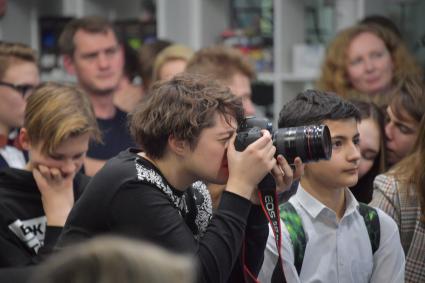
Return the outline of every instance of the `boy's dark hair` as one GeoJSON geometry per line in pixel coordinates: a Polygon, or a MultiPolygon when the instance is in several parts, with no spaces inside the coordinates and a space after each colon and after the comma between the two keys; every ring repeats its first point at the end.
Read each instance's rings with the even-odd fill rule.
{"type": "Polygon", "coordinates": [[[350,102],[345,100],[334,93],[330,92],[314,90],[305,90],[297,95],[294,99],[285,104],[281,110],[279,115],[278,126],[280,128],[322,124],[324,120],[339,120],[351,118],[355,118],[357,122],[360,121],[360,111],[350,102]]]}
{"type": "Polygon", "coordinates": [[[134,140],[139,144],[149,157],[160,158],[164,155],[169,136],[173,136],[178,139],[184,140],[189,142],[193,149],[196,145],[200,134],[203,129],[214,126],[214,118],[216,113],[223,115],[227,122],[230,123],[229,117],[235,118],[238,124],[242,121],[244,114],[241,99],[233,95],[228,88],[217,82],[195,74],[181,74],[168,81],[160,81],[154,84],[151,91],[151,95],[130,114],[130,131],[134,140]]]}

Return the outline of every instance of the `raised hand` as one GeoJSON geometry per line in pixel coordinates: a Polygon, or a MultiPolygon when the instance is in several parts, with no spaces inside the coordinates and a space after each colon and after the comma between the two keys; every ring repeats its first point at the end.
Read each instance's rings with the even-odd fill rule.
{"type": "Polygon", "coordinates": [[[66,220],[71,209],[74,204],[73,179],[74,179],[75,173],[65,175],[57,168],[49,168],[43,165],[38,165],[33,168],[33,175],[39,190],[42,196],[43,209],[47,218],[47,224],[50,226],[64,226],[66,220]]]}
{"type": "Polygon", "coordinates": [[[277,164],[272,169],[271,173],[275,179],[276,183],[276,189],[278,193],[282,193],[290,188],[292,183],[297,180],[301,177],[304,171],[304,167],[300,158],[299,157],[295,158],[294,162],[295,168],[291,167],[286,160],[282,155],[277,155],[277,164]]]}
{"type": "Polygon", "coordinates": [[[231,138],[227,152],[227,156],[229,169],[229,177],[226,190],[230,191],[248,199],[250,198],[257,185],[267,173],[269,173],[276,164],[276,160],[274,156],[276,149],[273,145],[272,139],[270,133],[266,130],[262,131],[263,136],[248,146],[244,151],[240,152],[236,151],[234,144],[235,135],[231,138]]]}

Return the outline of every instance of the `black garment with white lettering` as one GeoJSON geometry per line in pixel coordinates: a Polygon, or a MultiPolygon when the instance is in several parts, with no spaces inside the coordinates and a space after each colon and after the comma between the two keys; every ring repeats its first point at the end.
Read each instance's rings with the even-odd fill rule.
{"type": "Polygon", "coordinates": [[[211,200],[204,185],[193,186],[184,192],[174,189],[153,164],[138,155],[136,150],[131,149],[121,153],[116,157],[108,161],[104,167],[92,178],[83,195],[73,208],[57,244],[59,249],[70,244],[101,234],[111,233],[150,241],[176,252],[193,254],[197,259],[199,270],[198,282],[243,282],[243,272],[241,259],[243,240],[245,235],[245,263],[254,274],[258,274],[263,260],[263,255],[268,233],[267,220],[259,206],[252,206],[250,201],[235,194],[224,192],[219,207],[210,219],[211,200]]]}
{"type": "MultiPolygon", "coordinates": [[[[51,251],[62,229],[61,227],[46,227],[47,221],[44,212],[41,199],[41,195],[31,172],[29,171],[12,168],[3,168],[0,172],[0,267],[13,267],[24,266],[38,262],[51,251]]],[[[79,198],[83,189],[89,181],[89,177],[82,174],[78,173],[74,179],[74,194],[75,200],[79,198]]]]}

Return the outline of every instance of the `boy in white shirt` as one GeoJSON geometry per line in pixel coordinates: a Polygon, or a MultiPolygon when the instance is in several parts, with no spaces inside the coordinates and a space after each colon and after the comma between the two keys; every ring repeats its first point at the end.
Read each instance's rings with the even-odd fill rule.
{"type": "MultiPolygon", "coordinates": [[[[330,130],[332,145],[332,155],[330,159],[304,165],[304,174],[301,178],[297,192],[287,203],[281,206],[282,228],[282,239],[281,252],[283,263],[283,268],[287,282],[403,282],[405,261],[397,227],[394,221],[379,209],[375,210],[363,204],[358,203],[348,188],[358,181],[358,167],[360,158],[358,124],[360,118],[358,110],[354,105],[331,93],[307,90],[282,107],[279,117],[278,128],[320,124],[326,124],[330,130]],[[295,226],[288,222],[298,216],[302,225],[295,226]],[[288,213],[288,206],[296,209],[288,213]],[[370,224],[370,218],[374,221],[374,225],[370,224]],[[301,240],[304,232],[305,240],[301,240]],[[367,214],[362,214],[362,208],[367,214]]],[[[273,272],[276,268],[278,254],[273,233],[269,233],[264,262],[259,278],[261,282],[274,282],[273,272]]]]}

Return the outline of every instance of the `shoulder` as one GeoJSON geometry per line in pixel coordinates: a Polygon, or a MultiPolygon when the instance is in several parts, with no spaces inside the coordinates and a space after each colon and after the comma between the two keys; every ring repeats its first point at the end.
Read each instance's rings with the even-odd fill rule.
{"type": "Polygon", "coordinates": [[[82,193],[84,189],[92,178],[80,172],[78,172],[75,176],[73,182],[74,188],[74,192],[76,196],[76,198],[80,198],[79,197],[82,193]]]}
{"type": "Polygon", "coordinates": [[[4,193],[8,194],[9,193],[16,194],[32,192],[39,194],[35,181],[33,177],[32,172],[20,169],[13,168],[7,167],[9,168],[3,168],[0,172],[0,195],[4,193]]]}
{"type": "Polygon", "coordinates": [[[391,217],[385,212],[379,208],[375,208],[378,214],[380,226],[381,240],[381,242],[386,240],[387,239],[394,237],[394,235],[399,235],[398,228],[398,227],[394,219],[391,217]]]}
{"type": "Polygon", "coordinates": [[[370,205],[374,207],[378,207],[382,209],[387,213],[393,214],[393,210],[399,208],[399,199],[398,184],[394,177],[389,175],[378,175],[374,181],[374,188],[372,200],[370,205]]]}
{"type": "Polygon", "coordinates": [[[380,247],[388,245],[388,242],[394,242],[400,244],[400,240],[399,236],[398,227],[394,219],[385,212],[379,208],[373,207],[363,204],[358,208],[368,212],[368,214],[363,216],[367,229],[369,233],[369,237],[373,237],[379,234],[379,239],[371,239],[371,241],[378,240],[377,244],[378,243],[377,247],[382,248],[380,247]],[[376,221],[374,218],[370,213],[371,213],[377,216],[376,221]],[[380,230],[376,231],[377,227],[380,230]]]}
{"type": "Polygon", "coordinates": [[[374,189],[377,189],[381,191],[386,194],[393,194],[397,193],[397,182],[394,176],[386,174],[380,174],[375,178],[374,183],[374,189]]]}
{"type": "Polygon", "coordinates": [[[112,175],[111,177],[130,175],[135,176],[136,170],[136,166],[137,162],[140,158],[137,153],[130,149],[122,151],[117,155],[107,161],[104,166],[99,172],[104,175],[112,175]]]}
{"type": "Polygon", "coordinates": [[[128,118],[128,113],[121,110],[122,109],[116,108],[116,114],[114,118],[117,122],[126,122],[128,118]]]}
{"type": "Polygon", "coordinates": [[[103,167],[99,170],[95,176],[93,176],[87,186],[86,191],[96,191],[100,190],[104,193],[108,191],[116,190],[124,184],[130,181],[137,181],[138,177],[136,166],[138,155],[127,150],[120,153],[116,156],[107,161],[103,167]]]}

